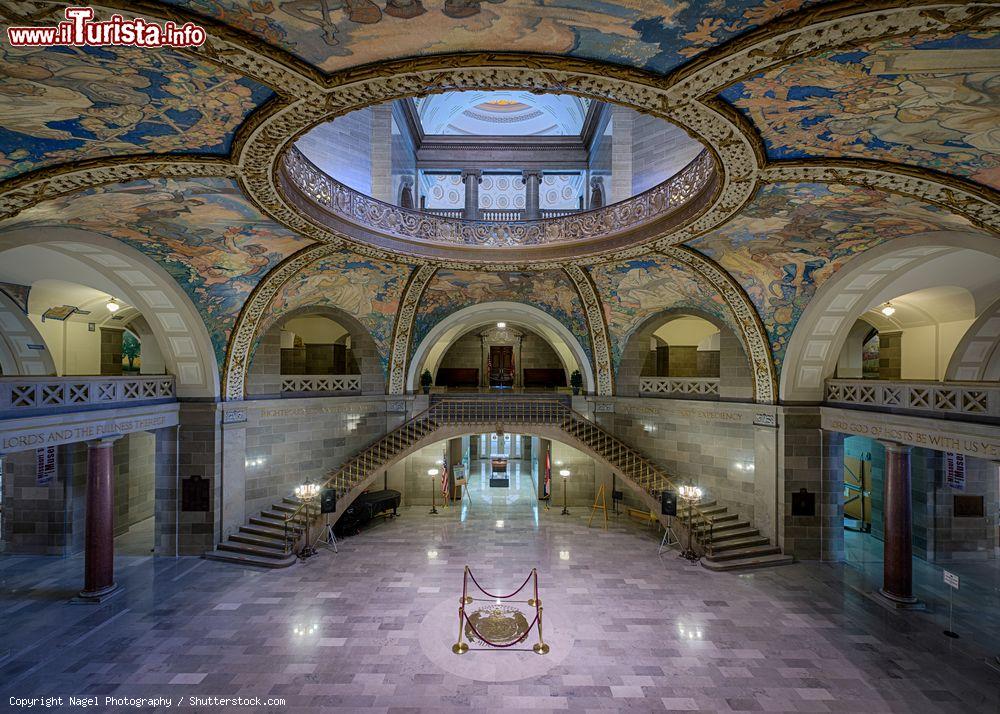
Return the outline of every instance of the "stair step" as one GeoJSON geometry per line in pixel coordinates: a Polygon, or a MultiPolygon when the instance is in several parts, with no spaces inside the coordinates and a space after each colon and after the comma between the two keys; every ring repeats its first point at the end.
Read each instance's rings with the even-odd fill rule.
{"type": "MultiPolygon", "coordinates": [[[[712,514],[707,516],[707,520],[713,524],[713,528],[717,530],[718,524],[727,523],[739,519],[739,514],[735,513],[722,513],[718,514],[712,514]]],[[[704,528],[702,519],[696,518],[694,520],[694,524],[696,528],[700,525],[704,528]]]]}
{"type": "MultiPolygon", "coordinates": [[[[712,530],[713,534],[718,534],[740,529],[750,527],[750,522],[743,520],[739,520],[738,516],[733,519],[727,519],[721,522],[713,522],[712,530]]],[[[707,535],[709,530],[708,527],[699,527],[696,523],[694,531],[700,535],[707,535]]]]}
{"type": "Polygon", "coordinates": [[[716,553],[754,546],[765,545],[769,545],[771,541],[766,537],[758,535],[742,538],[735,538],[718,542],[713,542],[712,547],[713,552],[716,553]]]}
{"type": "MultiPolygon", "coordinates": [[[[759,530],[748,525],[744,525],[744,527],[730,530],[718,531],[714,531],[711,541],[714,544],[730,540],[746,538],[752,536],[759,535],[759,530]]],[[[704,535],[707,537],[707,533],[704,535]]]]}
{"type": "Polygon", "coordinates": [[[794,563],[794,557],[780,554],[757,556],[751,556],[743,558],[723,561],[712,561],[704,559],[701,562],[702,566],[713,571],[722,571],[743,570],[757,568],[789,565],[794,563]]]}
{"type": "Polygon", "coordinates": [[[721,552],[713,550],[712,555],[706,557],[709,561],[719,562],[778,554],[782,552],[777,546],[765,545],[756,545],[730,550],[726,550],[721,552]]]}
{"type": "Polygon", "coordinates": [[[278,559],[228,551],[224,551],[216,549],[202,554],[205,559],[227,562],[243,565],[248,565],[267,568],[284,568],[293,565],[297,559],[294,554],[289,554],[286,558],[278,559]]]}
{"type": "Polygon", "coordinates": [[[283,497],[282,502],[289,505],[298,507],[302,502],[292,495],[287,497],[283,497]]]}
{"type": "Polygon", "coordinates": [[[282,502],[283,503],[273,504],[271,506],[271,510],[284,513],[293,513],[297,510],[299,506],[286,503],[282,502]]]}
{"type": "MultiPolygon", "coordinates": [[[[283,531],[284,519],[276,516],[268,516],[263,513],[256,516],[249,517],[249,521],[251,525],[262,526],[277,529],[283,531]]],[[[303,529],[300,524],[290,522],[288,527],[290,532],[301,532],[303,529]]]]}
{"type": "MultiPolygon", "coordinates": [[[[282,528],[277,528],[255,524],[251,524],[239,527],[240,532],[250,535],[275,539],[280,541],[284,539],[285,533],[282,528]]],[[[290,529],[289,536],[294,535],[290,529]]]]}
{"type": "Polygon", "coordinates": [[[243,533],[235,533],[229,536],[229,541],[236,543],[244,544],[254,546],[261,548],[268,548],[284,552],[284,544],[283,540],[243,533]]]}
{"type": "Polygon", "coordinates": [[[216,546],[218,550],[275,559],[284,559],[286,555],[283,551],[235,542],[227,541],[216,546]]]}
{"type": "MultiPolygon", "coordinates": [[[[260,517],[270,519],[278,522],[283,523],[287,514],[273,511],[261,511],[260,517]]],[[[300,514],[289,521],[291,523],[304,524],[306,521],[303,515],[300,514]]]]}

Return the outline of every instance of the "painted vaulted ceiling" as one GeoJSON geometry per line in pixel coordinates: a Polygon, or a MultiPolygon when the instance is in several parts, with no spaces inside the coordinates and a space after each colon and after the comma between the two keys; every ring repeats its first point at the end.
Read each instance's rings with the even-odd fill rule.
{"type": "MultiPolygon", "coordinates": [[[[954,231],[996,237],[1000,152],[1000,14],[995,6],[881,1],[877,10],[862,2],[810,3],[794,0],[741,0],[737,2],[450,0],[315,1],[181,0],[141,5],[143,16],[204,22],[210,38],[204,47],[186,51],[124,48],[0,48],[0,234],[23,227],[74,227],[119,239],[157,261],[186,291],[204,319],[222,367],[232,335],[254,299],[262,301],[256,335],[289,311],[311,304],[334,304],[371,329],[387,371],[395,334],[407,334],[411,348],[450,312],[481,301],[514,300],[537,306],[565,324],[595,361],[604,350],[616,364],[629,337],[643,319],[665,308],[690,308],[717,316],[747,341],[747,319],[738,317],[725,285],[738,284],[766,335],[770,357],[780,370],[790,334],[818,288],[846,264],[879,244],[934,231],[954,231]],[[722,199],[697,222],[633,253],[580,261],[570,253],[547,264],[501,270],[455,264],[430,265],[362,250],[337,236],[319,235],[303,220],[255,200],[270,175],[251,150],[258,126],[295,135],[280,110],[297,102],[304,126],[330,119],[331,113],[421,92],[421,85],[394,75],[414,70],[452,72],[435,90],[485,87],[510,67],[528,67],[525,84],[651,107],[705,140],[725,175],[722,199]],[[409,334],[398,324],[397,313],[407,299],[416,299],[409,334]],[[350,80],[372,80],[367,88],[323,99],[350,80]],[[329,242],[325,253],[288,268],[295,255],[329,242]],[[620,96],[609,96],[596,79],[623,82],[620,96]],[[355,71],[362,65],[406,58],[419,61],[355,71]],[[512,51],[550,56],[510,58],[496,54],[512,51]],[[448,53],[486,53],[467,58],[434,57],[448,53]]],[[[10,2],[0,12],[4,24],[54,24],[62,6],[44,2],[10,2]]],[[[98,15],[134,11],[126,2],[97,3],[98,15]]]]}

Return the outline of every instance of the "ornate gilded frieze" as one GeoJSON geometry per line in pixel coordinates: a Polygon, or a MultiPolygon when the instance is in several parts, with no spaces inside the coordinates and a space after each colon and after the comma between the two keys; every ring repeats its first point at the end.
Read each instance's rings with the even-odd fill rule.
{"type": "Polygon", "coordinates": [[[708,281],[724,299],[741,331],[742,340],[747,350],[754,382],[754,400],[759,403],[774,404],[777,398],[777,380],[766,331],[751,301],[740,285],[726,272],[709,259],[690,248],[675,246],[662,250],[665,255],[689,267],[708,281]]]}
{"type": "Polygon", "coordinates": [[[396,315],[389,366],[388,393],[393,395],[406,394],[405,382],[415,317],[420,299],[428,283],[436,271],[436,266],[424,265],[415,269],[405,289],[396,315]]]}
{"type": "Polygon", "coordinates": [[[579,294],[586,315],[591,338],[597,396],[613,396],[614,376],[612,366],[610,338],[603,309],[593,281],[584,269],[576,265],[565,265],[564,270],[573,281],[579,294]]]}

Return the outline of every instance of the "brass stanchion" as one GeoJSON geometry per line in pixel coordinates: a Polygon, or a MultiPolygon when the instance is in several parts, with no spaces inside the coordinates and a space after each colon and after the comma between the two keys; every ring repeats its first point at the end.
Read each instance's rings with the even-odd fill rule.
{"type": "Polygon", "coordinates": [[[453,645],[452,650],[454,654],[463,654],[468,652],[469,648],[468,644],[462,641],[463,636],[464,614],[464,602],[466,598],[462,597],[460,601],[459,614],[459,626],[458,641],[453,645]]]}
{"type": "Polygon", "coordinates": [[[536,654],[545,655],[550,651],[549,645],[543,641],[542,628],[542,612],[543,608],[539,605],[537,612],[537,623],[539,638],[539,642],[533,645],[532,649],[536,654]]]}

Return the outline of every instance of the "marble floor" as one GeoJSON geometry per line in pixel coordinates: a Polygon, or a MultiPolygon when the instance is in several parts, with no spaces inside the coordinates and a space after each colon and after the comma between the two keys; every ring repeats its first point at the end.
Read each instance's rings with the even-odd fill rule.
{"type": "Polygon", "coordinates": [[[119,557],[118,573],[125,592],[100,606],[67,604],[83,577],[81,558],[0,557],[0,701],[7,705],[11,696],[98,696],[101,710],[126,711],[120,706],[103,707],[104,697],[168,697],[176,708],[182,697],[260,697],[256,711],[495,712],[558,711],[1000,712],[1000,674],[983,664],[986,653],[972,637],[950,641],[927,615],[891,613],[851,587],[852,569],[844,565],[801,564],[740,575],[710,572],[667,552],[657,557],[658,533],[621,517],[606,531],[586,527],[586,508],[564,516],[532,500],[481,494],[469,508],[452,507],[432,517],[425,507],[404,508],[396,520],[382,521],[340,544],[339,553],[326,552],[286,570],[261,571],[193,558],[119,557]],[[480,651],[458,656],[451,653],[463,567],[469,564],[485,588],[515,588],[533,567],[538,567],[551,653],[480,651]]]}

